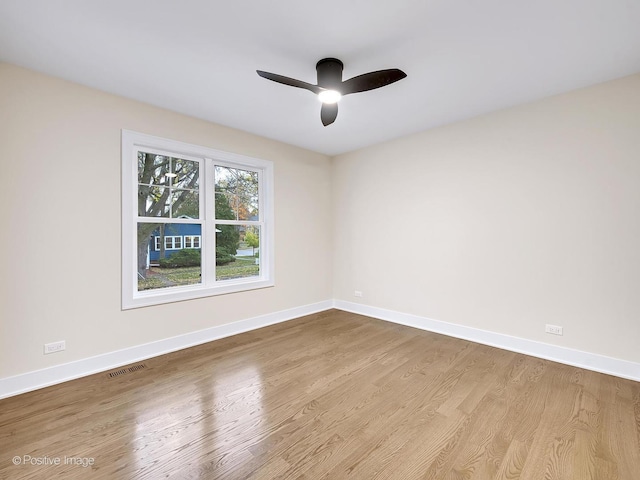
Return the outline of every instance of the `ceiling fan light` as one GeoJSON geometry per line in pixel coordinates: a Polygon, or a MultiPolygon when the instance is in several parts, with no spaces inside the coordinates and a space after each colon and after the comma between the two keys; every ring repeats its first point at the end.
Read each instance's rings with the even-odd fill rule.
{"type": "Polygon", "coordinates": [[[334,104],[338,102],[342,96],[341,93],[335,90],[323,90],[318,94],[318,98],[322,103],[329,104],[334,104]]]}

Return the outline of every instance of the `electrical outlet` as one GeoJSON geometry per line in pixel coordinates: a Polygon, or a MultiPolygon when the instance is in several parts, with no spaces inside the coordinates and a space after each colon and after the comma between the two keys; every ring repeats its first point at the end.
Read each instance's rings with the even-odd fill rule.
{"type": "Polygon", "coordinates": [[[354,290],[354,296],[357,297],[363,297],[363,293],[360,291],[356,290],[355,292],[354,290]]]}
{"type": "Polygon", "coordinates": [[[44,354],[49,354],[58,352],[62,351],[66,349],[66,346],[65,341],[57,341],[59,342],[55,342],[49,343],[44,345],[44,354]]]}
{"type": "Polygon", "coordinates": [[[545,332],[548,333],[562,336],[563,334],[563,327],[554,325],[546,324],[545,328],[545,332]]]}

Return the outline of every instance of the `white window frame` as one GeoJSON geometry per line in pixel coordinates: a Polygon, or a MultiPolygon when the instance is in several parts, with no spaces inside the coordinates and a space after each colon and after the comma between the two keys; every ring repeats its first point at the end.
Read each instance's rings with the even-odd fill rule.
{"type": "MultiPolygon", "coordinates": [[[[274,286],[273,199],[273,163],[266,160],[245,156],[122,129],[122,310],[263,288],[274,286]],[[200,245],[202,256],[202,282],[198,284],[137,291],[137,222],[142,219],[137,216],[138,174],[137,151],[152,152],[201,162],[200,181],[200,217],[198,221],[202,226],[200,245]],[[260,268],[258,276],[226,280],[215,280],[215,240],[214,183],[215,165],[225,166],[259,172],[259,222],[238,221],[237,224],[255,224],[260,226],[260,268]]],[[[146,221],[162,224],[164,217],[145,217],[146,221]]]]}
{"type": "Polygon", "coordinates": [[[185,248],[181,245],[183,245],[183,241],[182,236],[166,236],[164,237],[165,245],[165,250],[179,250],[185,248]],[[176,248],[176,238],[180,244],[180,246],[176,248]],[[166,244],[168,244],[169,242],[170,246],[166,244]]]}
{"type": "Polygon", "coordinates": [[[183,238],[183,248],[188,249],[197,249],[201,248],[201,235],[184,235],[183,238]],[[191,243],[191,246],[187,247],[187,239],[189,239],[191,243]],[[199,244],[196,246],[194,246],[194,242],[195,243],[199,244]]]}

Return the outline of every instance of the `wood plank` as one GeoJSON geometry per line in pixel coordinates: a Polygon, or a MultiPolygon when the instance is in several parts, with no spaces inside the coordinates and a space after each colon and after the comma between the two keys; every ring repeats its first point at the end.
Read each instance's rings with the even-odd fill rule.
{"type": "Polygon", "coordinates": [[[146,368],[111,378],[102,373],[0,401],[0,478],[48,479],[111,478],[125,479],[188,478],[253,479],[406,479],[421,478],[437,480],[533,479],[638,480],[640,469],[640,383],[625,380],[333,309],[145,361],[146,368]],[[94,458],[94,465],[13,465],[12,457],[39,459],[73,457],[94,458]]]}

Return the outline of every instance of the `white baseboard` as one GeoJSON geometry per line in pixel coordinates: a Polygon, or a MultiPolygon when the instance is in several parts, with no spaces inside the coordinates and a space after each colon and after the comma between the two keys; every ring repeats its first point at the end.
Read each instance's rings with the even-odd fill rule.
{"type": "Polygon", "coordinates": [[[56,384],[116,368],[125,365],[219,339],[326,310],[330,309],[334,306],[331,300],[289,309],[181,335],[96,356],[19,375],[0,379],[0,399],[39,389],[56,384]]]}
{"type": "Polygon", "coordinates": [[[334,308],[408,326],[503,349],[590,370],[636,381],[640,381],[640,364],[628,361],[587,352],[525,339],[460,325],[445,322],[428,318],[341,300],[334,300],[334,308]]]}
{"type": "Polygon", "coordinates": [[[0,378],[0,399],[35,390],[119,367],[219,339],[334,308],[441,334],[557,362],[640,382],[640,364],[628,361],[530,340],[385,309],[339,300],[328,300],[247,319],[133,347],[7,378],[0,378]]]}

